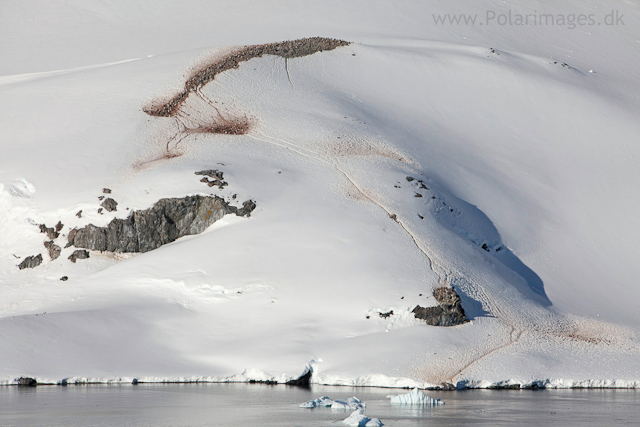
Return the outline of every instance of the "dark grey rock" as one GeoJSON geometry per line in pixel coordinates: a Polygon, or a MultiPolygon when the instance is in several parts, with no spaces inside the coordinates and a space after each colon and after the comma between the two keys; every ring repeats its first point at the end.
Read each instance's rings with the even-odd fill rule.
{"type": "Polygon", "coordinates": [[[87,250],[75,250],[68,258],[71,262],[76,263],[77,258],[78,259],[87,259],[91,256],[87,250]]]}
{"type": "Polygon", "coordinates": [[[196,175],[199,175],[216,179],[221,181],[225,178],[223,178],[223,173],[224,172],[213,169],[209,170],[206,170],[195,172],[196,175]]]}
{"type": "Polygon", "coordinates": [[[76,215],[78,218],[82,218],[82,210],[79,210],[76,214],[76,215]]]}
{"type": "Polygon", "coordinates": [[[73,228],[69,233],[68,238],[68,242],[65,246],[65,248],[71,247],[73,244],[73,242],[77,229],[73,228]]]}
{"type": "Polygon", "coordinates": [[[110,198],[106,198],[101,204],[101,206],[105,209],[110,212],[118,210],[117,209],[117,204],[118,204],[114,199],[110,198]]]}
{"type": "Polygon", "coordinates": [[[59,279],[62,281],[66,281],[68,280],[68,276],[63,276],[59,279]]]}
{"type": "Polygon", "coordinates": [[[18,385],[21,386],[35,386],[37,385],[37,381],[33,378],[27,377],[20,377],[18,380],[18,385]]]}
{"type": "Polygon", "coordinates": [[[462,309],[460,298],[456,292],[452,288],[441,287],[434,290],[434,296],[439,303],[439,306],[425,308],[418,305],[412,310],[416,318],[425,320],[427,324],[434,326],[453,326],[462,324],[468,321],[463,308],[462,309]]]}
{"type": "Polygon", "coordinates": [[[211,169],[213,170],[205,170],[194,173],[197,175],[205,175],[200,181],[206,183],[210,187],[216,186],[220,189],[223,189],[223,187],[228,185],[228,183],[224,181],[223,176],[223,172],[217,170],[211,169]],[[209,180],[209,178],[213,178],[213,180],[209,180]]]}
{"type": "Polygon", "coordinates": [[[305,388],[310,388],[310,382],[312,375],[313,369],[309,366],[307,366],[304,373],[299,377],[295,379],[287,381],[285,384],[288,385],[300,387],[305,388]]]}
{"type": "Polygon", "coordinates": [[[47,248],[51,260],[55,260],[56,259],[60,256],[61,252],[61,248],[52,241],[48,241],[44,243],[45,248],[47,248]]]}
{"type": "Polygon", "coordinates": [[[111,194],[112,190],[108,188],[103,188],[103,193],[106,194],[111,194]]]}
{"type": "Polygon", "coordinates": [[[27,268],[34,268],[38,266],[42,263],[43,259],[42,255],[38,254],[37,256],[29,256],[22,261],[18,266],[20,270],[27,268]]]}
{"type": "Polygon", "coordinates": [[[239,216],[249,216],[256,206],[254,202],[250,200],[244,202],[242,208],[231,206],[221,198],[216,196],[188,196],[183,198],[160,199],[152,208],[139,211],[134,211],[125,219],[114,219],[105,227],[98,227],[91,224],[81,229],[73,230],[69,234],[69,243],[76,247],[94,250],[116,252],[147,252],[187,235],[199,234],[212,224],[227,214],[235,214],[239,216]]]}
{"type": "Polygon", "coordinates": [[[385,313],[380,312],[378,313],[381,318],[388,318],[394,314],[393,310],[390,311],[385,313]]]}
{"type": "Polygon", "coordinates": [[[59,237],[59,232],[58,232],[53,228],[55,227],[51,227],[47,228],[45,224],[41,224],[39,225],[40,231],[41,233],[45,233],[49,239],[53,240],[59,237]]]}
{"type": "Polygon", "coordinates": [[[64,226],[61,222],[60,220],[56,225],[55,227],[55,231],[58,232],[60,232],[64,226]]]}

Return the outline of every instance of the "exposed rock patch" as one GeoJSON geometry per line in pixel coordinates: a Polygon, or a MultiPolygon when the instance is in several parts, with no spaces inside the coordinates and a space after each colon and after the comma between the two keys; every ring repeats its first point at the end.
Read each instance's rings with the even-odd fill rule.
{"type": "Polygon", "coordinates": [[[286,385],[290,385],[305,388],[310,388],[310,383],[312,375],[313,370],[309,365],[305,370],[305,372],[299,377],[295,379],[290,380],[285,383],[286,385]]]}
{"type": "Polygon", "coordinates": [[[460,298],[456,291],[450,288],[443,287],[435,289],[433,294],[440,306],[424,308],[418,305],[412,311],[416,318],[425,320],[427,324],[434,326],[453,326],[462,324],[468,321],[463,308],[462,309],[460,298]]]}
{"type": "Polygon", "coordinates": [[[174,117],[182,104],[192,92],[196,91],[214,79],[216,75],[233,68],[238,68],[241,62],[266,55],[273,55],[285,58],[293,58],[306,56],[323,51],[332,50],[338,47],[349,45],[346,41],[328,38],[314,37],[288,41],[258,45],[246,46],[199,70],[185,82],[184,89],[167,102],[143,109],[148,115],[160,117],[174,117]]]}
{"type": "Polygon", "coordinates": [[[48,241],[44,243],[45,248],[47,248],[49,256],[50,256],[51,260],[55,260],[56,259],[60,256],[61,252],[61,248],[52,241],[48,241]]]}
{"type": "Polygon", "coordinates": [[[222,198],[215,196],[189,196],[182,198],[161,199],[151,208],[139,211],[134,211],[125,219],[114,219],[105,227],[98,227],[91,224],[83,228],[71,231],[68,236],[69,244],[79,248],[101,251],[118,252],[147,252],[187,235],[199,234],[216,221],[227,214],[235,214],[239,216],[249,216],[256,206],[254,202],[250,200],[244,202],[242,208],[230,205],[222,198]]]}
{"type": "Polygon", "coordinates": [[[43,259],[42,254],[38,254],[37,256],[29,256],[22,261],[18,266],[20,270],[22,270],[26,268],[34,268],[38,266],[42,263],[43,259]]]}
{"type": "Polygon", "coordinates": [[[213,170],[202,170],[204,171],[195,172],[196,175],[205,175],[200,181],[206,183],[210,187],[217,186],[222,191],[223,187],[228,185],[228,183],[224,181],[223,175],[223,171],[213,170]],[[209,180],[210,177],[214,180],[209,180]]]}
{"type": "Polygon", "coordinates": [[[384,319],[388,318],[394,314],[393,310],[390,311],[385,313],[380,312],[378,313],[380,317],[380,318],[384,318],[384,319]]]}
{"type": "Polygon", "coordinates": [[[118,203],[113,199],[111,198],[106,198],[101,204],[101,206],[105,209],[110,212],[116,211],[118,203]]]}
{"type": "Polygon", "coordinates": [[[61,222],[57,222],[59,223],[55,227],[48,227],[44,224],[40,224],[39,226],[40,230],[41,233],[45,233],[49,239],[53,240],[59,237],[59,232],[62,228],[62,226],[61,222]]]}
{"type": "Polygon", "coordinates": [[[75,250],[68,258],[71,262],[76,263],[77,258],[78,259],[87,259],[91,256],[87,250],[75,250]]]}
{"type": "Polygon", "coordinates": [[[20,377],[18,380],[18,385],[21,386],[35,386],[37,385],[37,381],[33,378],[27,377],[20,377]]]}

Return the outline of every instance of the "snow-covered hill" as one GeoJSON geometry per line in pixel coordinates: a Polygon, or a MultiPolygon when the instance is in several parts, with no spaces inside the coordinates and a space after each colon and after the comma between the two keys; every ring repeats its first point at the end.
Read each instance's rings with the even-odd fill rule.
{"type": "Polygon", "coordinates": [[[552,386],[640,386],[638,327],[640,174],[639,5],[629,1],[567,1],[554,7],[537,2],[456,1],[417,2],[165,2],[16,2],[4,5],[0,20],[0,144],[0,339],[0,378],[9,384],[22,375],[53,381],[81,379],[124,380],[285,380],[296,376],[314,359],[314,382],[390,386],[533,384],[552,386]],[[227,215],[206,230],[145,253],[128,254],[91,251],[89,259],[67,260],[77,247],[64,248],[70,230],[91,224],[101,227],[164,199],[190,195],[215,195],[240,208],[246,199],[257,203],[250,217],[227,215]],[[313,36],[340,37],[351,44],[300,57],[265,55],[242,62],[190,93],[178,116],[156,117],[143,112],[180,92],[193,73],[237,53],[239,44],[260,44],[313,36]],[[434,288],[454,287],[471,322],[452,327],[429,326],[413,316],[414,306],[436,306],[434,288]],[[51,261],[39,224],[54,227],[60,220],[60,257],[51,261]],[[517,14],[553,14],[556,25],[499,23],[517,14]],[[240,135],[207,132],[223,117],[243,125],[240,135]],[[195,172],[210,169],[221,171],[228,186],[207,186],[195,172]],[[448,13],[478,17],[475,25],[436,22],[448,13]],[[33,269],[17,267],[26,257],[42,254],[43,263],[33,269]],[[107,196],[119,203],[114,213],[100,207],[107,196]],[[593,20],[574,27],[566,23],[582,15],[593,20]],[[624,18],[609,26],[610,15],[624,18]]]}

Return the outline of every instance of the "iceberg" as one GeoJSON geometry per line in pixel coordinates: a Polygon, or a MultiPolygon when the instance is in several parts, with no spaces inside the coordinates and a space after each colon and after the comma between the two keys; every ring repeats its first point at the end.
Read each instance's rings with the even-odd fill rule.
{"type": "Polygon", "coordinates": [[[326,396],[324,396],[301,404],[299,407],[304,408],[326,407],[330,407],[334,403],[331,399],[326,396]]]}
{"type": "Polygon", "coordinates": [[[395,395],[391,395],[387,396],[392,404],[409,405],[425,405],[434,406],[444,404],[440,399],[434,399],[425,395],[416,387],[410,392],[406,394],[395,395]]]}
{"type": "Polygon", "coordinates": [[[338,399],[334,401],[331,405],[331,409],[343,409],[356,410],[365,408],[366,404],[358,399],[357,397],[353,397],[348,399],[338,399]]]}
{"type": "Polygon", "coordinates": [[[364,415],[364,409],[360,408],[351,413],[347,418],[342,421],[344,425],[345,424],[349,426],[360,427],[379,427],[384,425],[380,419],[376,418],[370,418],[364,415]]]}

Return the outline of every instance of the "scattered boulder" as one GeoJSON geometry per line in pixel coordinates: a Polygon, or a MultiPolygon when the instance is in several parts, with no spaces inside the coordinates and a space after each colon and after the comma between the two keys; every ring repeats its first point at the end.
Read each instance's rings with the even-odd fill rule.
{"type": "Polygon", "coordinates": [[[20,270],[22,270],[26,268],[34,268],[38,266],[42,263],[43,259],[42,254],[38,254],[37,256],[29,256],[22,261],[18,266],[20,270]]]}
{"type": "Polygon", "coordinates": [[[440,306],[424,308],[418,305],[412,311],[416,318],[425,320],[427,324],[434,326],[453,326],[462,324],[467,322],[468,320],[462,307],[459,295],[451,288],[442,287],[435,289],[433,294],[440,306]]]}
{"type": "Polygon", "coordinates": [[[68,258],[71,262],[76,263],[77,258],[78,259],[87,259],[91,256],[87,250],[75,250],[68,258]]]}
{"type": "Polygon", "coordinates": [[[71,247],[73,244],[73,242],[77,229],[73,228],[69,233],[68,238],[68,242],[65,246],[65,248],[71,247]]]}
{"type": "Polygon", "coordinates": [[[82,218],[82,210],[79,210],[76,214],[76,215],[78,218],[82,218]]]}
{"type": "Polygon", "coordinates": [[[117,204],[118,204],[114,199],[110,198],[106,198],[101,204],[101,206],[105,209],[110,212],[116,211],[117,209],[117,204]]]}
{"type": "Polygon", "coordinates": [[[195,172],[196,175],[199,175],[212,178],[214,179],[223,180],[223,173],[224,172],[213,169],[209,169],[211,170],[206,170],[195,172]]]}
{"type": "Polygon", "coordinates": [[[45,249],[46,247],[47,249],[51,260],[55,260],[59,257],[61,253],[61,249],[59,245],[54,244],[53,240],[49,241],[44,242],[45,249]]]}
{"type": "Polygon", "coordinates": [[[112,190],[108,188],[103,188],[103,193],[106,194],[111,194],[112,190]]]}
{"type": "Polygon", "coordinates": [[[62,281],[66,281],[68,280],[68,276],[63,276],[59,279],[62,281]]]}
{"type": "Polygon", "coordinates": [[[197,175],[205,175],[200,181],[206,183],[210,187],[216,186],[220,189],[223,189],[223,187],[228,185],[228,183],[224,181],[223,176],[223,172],[217,170],[211,169],[213,170],[205,170],[194,173],[197,175]],[[210,177],[214,180],[209,180],[210,177]]]}
{"type": "Polygon", "coordinates": [[[390,311],[385,313],[379,312],[379,316],[382,318],[388,318],[394,314],[393,310],[390,311]]]}
{"type": "Polygon", "coordinates": [[[223,199],[216,196],[198,196],[179,198],[172,198],[162,199],[149,209],[132,212],[126,219],[115,218],[105,227],[98,227],[92,224],[80,229],[72,230],[69,234],[69,243],[75,247],[93,250],[115,252],[147,252],[187,235],[199,234],[212,224],[227,214],[235,214],[239,216],[249,216],[257,205],[251,200],[244,201],[242,209],[230,205],[223,199]]]}
{"type": "Polygon", "coordinates": [[[45,224],[41,224],[39,225],[40,231],[41,233],[45,233],[49,239],[53,240],[59,237],[59,232],[53,227],[49,227],[48,229],[45,224]]]}

